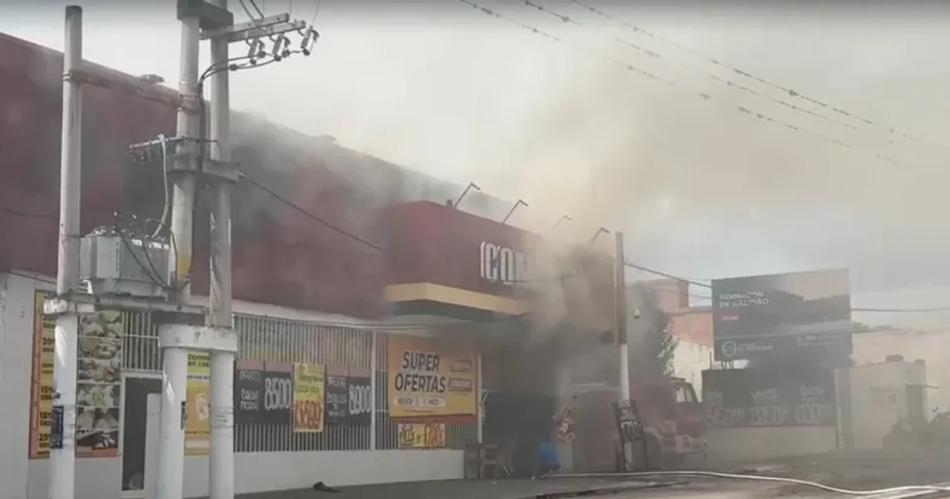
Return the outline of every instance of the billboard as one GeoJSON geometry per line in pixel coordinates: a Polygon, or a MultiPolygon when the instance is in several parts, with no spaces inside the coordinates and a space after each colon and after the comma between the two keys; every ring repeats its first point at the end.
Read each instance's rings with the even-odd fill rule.
{"type": "Polygon", "coordinates": [[[793,371],[770,369],[736,369],[732,370],[707,370],[702,373],[703,402],[706,415],[706,426],[712,428],[815,426],[836,426],[836,406],[834,373],[828,369],[802,369],[793,371]]]}
{"type": "Polygon", "coordinates": [[[848,270],[840,269],[722,279],[712,280],[712,290],[715,351],[716,360],[748,359],[771,354],[786,354],[807,349],[849,353],[851,344],[851,320],[848,270]]]}
{"type": "Polygon", "coordinates": [[[393,418],[466,416],[476,416],[476,355],[470,351],[460,351],[440,342],[425,338],[402,336],[390,336],[388,342],[389,382],[389,415],[393,418]]]}

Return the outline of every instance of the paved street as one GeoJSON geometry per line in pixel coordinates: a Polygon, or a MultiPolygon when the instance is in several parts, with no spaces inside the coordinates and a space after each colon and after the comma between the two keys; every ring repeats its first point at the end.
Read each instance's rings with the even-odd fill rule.
{"type": "MultiPolygon", "coordinates": [[[[513,499],[537,497],[570,497],[574,494],[617,499],[698,498],[706,499],[729,498],[833,498],[854,497],[800,485],[739,479],[667,476],[644,477],[554,477],[543,480],[518,479],[469,481],[452,480],[341,487],[339,493],[320,492],[308,489],[303,490],[244,495],[241,499],[315,499],[319,498],[362,499],[378,498],[399,499],[513,499]]],[[[807,480],[845,489],[866,490],[912,485],[947,483],[950,458],[947,451],[917,450],[900,454],[892,452],[834,453],[761,463],[748,463],[720,467],[721,471],[807,480]]],[[[912,497],[950,497],[950,493],[897,492],[862,496],[877,499],[902,499],[912,497]]]]}

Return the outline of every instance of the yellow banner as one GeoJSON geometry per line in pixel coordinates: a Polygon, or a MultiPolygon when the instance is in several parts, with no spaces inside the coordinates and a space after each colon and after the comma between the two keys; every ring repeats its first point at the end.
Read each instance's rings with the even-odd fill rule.
{"type": "Polygon", "coordinates": [[[474,353],[460,351],[440,342],[423,338],[399,336],[390,336],[388,341],[389,417],[460,416],[476,416],[476,358],[474,353]]]}
{"type": "Polygon", "coordinates": [[[48,458],[53,392],[53,368],[55,344],[55,317],[43,315],[43,301],[51,294],[37,290],[34,295],[33,344],[31,387],[30,433],[29,459],[48,458]]]}
{"type": "Polygon", "coordinates": [[[446,425],[443,423],[398,423],[398,438],[399,448],[409,449],[410,448],[427,448],[429,449],[446,447],[446,425]]]}
{"type": "Polygon", "coordinates": [[[210,354],[206,352],[189,352],[188,359],[186,401],[185,442],[185,455],[205,455],[209,454],[210,439],[210,354]]]}
{"type": "Polygon", "coordinates": [[[325,382],[325,366],[320,364],[311,364],[295,363],[294,367],[293,400],[293,412],[294,432],[322,432],[324,428],[325,382]]]}

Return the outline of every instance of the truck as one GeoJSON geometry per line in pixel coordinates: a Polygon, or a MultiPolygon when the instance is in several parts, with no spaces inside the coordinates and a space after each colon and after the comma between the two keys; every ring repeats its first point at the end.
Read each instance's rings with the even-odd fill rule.
{"type": "Polygon", "coordinates": [[[690,457],[705,460],[706,439],[704,410],[692,385],[684,379],[672,377],[632,383],[630,397],[641,427],[640,438],[630,444],[625,467],[621,450],[619,428],[614,408],[617,398],[616,389],[607,387],[587,388],[575,392],[567,406],[571,407],[570,414],[574,421],[559,425],[572,428],[570,447],[573,469],[577,472],[591,472],[616,470],[673,469],[680,467],[690,457]]]}

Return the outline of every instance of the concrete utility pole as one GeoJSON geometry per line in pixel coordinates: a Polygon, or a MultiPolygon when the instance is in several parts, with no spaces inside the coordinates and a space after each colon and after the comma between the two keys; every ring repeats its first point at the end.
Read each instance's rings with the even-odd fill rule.
{"type": "MultiPolygon", "coordinates": [[[[233,379],[235,352],[226,350],[214,350],[211,355],[210,373],[211,377],[210,466],[210,499],[234,499],[233,412],[233,379]]],[[[211,217],[210,304],[210,326],[230,331],[232,326],[231,231],[231,183],[220,178],[214,183],[212,192],[213,198],[211,217]]],[[[221,71],[211,75],[210,137],[211,143],[210,160],[225,163],[230,163],[229,80],[229,71],[221,71]]],[[[228,40],[222,37],[211,38],[211,65],[226,65],[229,57],[228,40]]],[[[212,0],[214,4],[223,9],[227,9],[227,0],[212,0]]]]}
{"type": "MultiPolygon", "coordinates": [[[[196,185],[199,124],[200,116],[193,111],[200,98],[198,92],[199,18],[195,16],[183,15],[181,19],[180,46],[180,72],[179,89],[181,100],[177,115],[177,135],[179,139],[174,164],[169,261],[169,282],[175,291],[169,292],[169,300],[184,305],[190,300],[190,276],[192,260],[192,232],[196,185]]],[[[163,379],[160,421],[158,499],[180,499],[183,495],[183,468],[184,464],[187,367],[188,351],[183,345],[173,343],[160,336],[160,341],[163,351],[163,379]]]]}
{"type": "Polygon", "coordinates": [[[191,323],[169,323],[159,326],[159,340],[164,356],[164,378],[160,422],[158,499],[181,499],[183,495],[187,365],[189,349],[210,352],[210,422],[209,490],[211,499],[234,499],[233,421],[233,370],[239,341],[232,327],[231,252],[231,186],[238,178],[236,169],[230,160],[229,127],[229,72],[238,67],[229,57],[228,43],[254,40],[247,67],[254,67],[256,59],[268,57],[279,60],[292,54],[284,33],[294,31],[303,34],[300,51],[308,56],[318,35],[311,27],[304,35],[305,22],[289,20],[288,13],[257,19],[235,25],[226,0],[178,0],[178,16],[181,21],[180,104],[179,109],[170,243],[170,301],[182,307],[190,301],[189,277],[192,265],[192,244],[191,235],[197,182],[199,178],[211,185],[212,201],[211,206],[210,309],[202,326],[191,323]],[[210,77],[211,101],[209,108],[210,136],[204,141],[200,114],[202,81],[210,77]],[[210,39],[212,66],[198,77],[199,39],[210,39]],[[270,55],[263,52],[259,38],[275,39],[270,55]],[[211,143],[208,159],[201,158],[204,142],[211,143]]]}
{"type": "Polygon", "coordinates": [[[56,290],[57,299],[65,302],[65,307],[56,317],[54,367],[54,388],[50,442],[50,498],[55,499],[74,499],[75,475],[75,444],[77,352],[79,317],[74,305],[70,303],[71,295],[79,283],[80,231],[81,139],[81,94],[79,82],[73,80],[71,71],[79,67],[82,60],[82,9],[73,5],[66,8],[65,25],[65,47],[64,52],[60,199],[58,260],[56,290]]]}
{"type": "Polygon", "coordinates": [[[630,400],[629,355],[627,332],[627,310],[625,276],[624,244],[622,232],[615,232],[616,253],[615,274],[616,312],[616,330],[620,356],[619,383],[619,400],[624,401],[630,400]]]}
{"type": "MultiPolygon", "coordinates": [[[[629,404],[630,396],[629,354],[627,332],[627,316],[625,276],[625,262],[623,232],[615,232],[616,253],[615,258],[615,310],[616,336],[619,348],[619,368],[618,401],[622,405],[625,401],[629,404]]],[[[627,442],[621,437],[623,460],[622,469],[626,470],[626,462],[629,455],[627,442]]]]}

